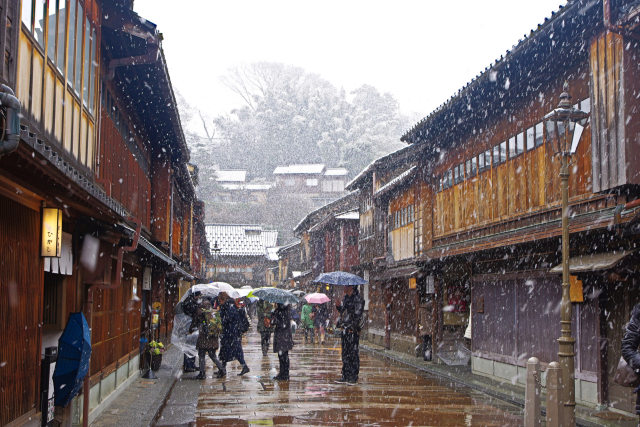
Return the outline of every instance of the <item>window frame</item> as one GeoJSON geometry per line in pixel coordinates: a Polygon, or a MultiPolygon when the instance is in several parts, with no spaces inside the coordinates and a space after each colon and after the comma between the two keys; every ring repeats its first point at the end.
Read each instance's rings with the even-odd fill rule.
{"type": "Polygon", "coordinates": [[[526,145],[525,139],[525,135],[524,131],[521,131],[517,133],[515,137],[516,141],[516,156],[518,156],[524,153],[526,148],[525,143],[526,145]]]}

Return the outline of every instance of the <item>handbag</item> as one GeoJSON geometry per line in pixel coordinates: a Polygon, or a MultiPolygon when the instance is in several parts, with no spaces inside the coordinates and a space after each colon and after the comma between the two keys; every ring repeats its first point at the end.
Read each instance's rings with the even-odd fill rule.
{"type": "Polygon", "coordinates": [[[637,374],[626,362],[621,356],[614,376],[614,382],[625,387],[637,387],[640,383],[640,379],[637,374]]]}

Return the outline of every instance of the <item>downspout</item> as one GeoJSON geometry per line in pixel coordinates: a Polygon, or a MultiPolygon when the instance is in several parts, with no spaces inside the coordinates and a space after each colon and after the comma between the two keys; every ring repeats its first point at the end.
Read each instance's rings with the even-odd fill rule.
{"type": "MultiPolygon", "coordinates": [[[[129,217],[128,220],[136,223],[136,229],[130,246],[121,246],[118,248],[116,268],[116,275],[115,279],[112,283],[98,282],[87,283],[90,285],[87,291],[87,297],[85,303],[85,311],[89,329],[91,331],[92,325],[93,292],[95,288],[105,289],[115,289],[120,287],[121,283],[122,273],[123,257],[125,252],[132,252],[136,250],[138,245],[141,229],[141,221],[136,218],[129,217]]],[[[89,359],[89,365],[87,374],[84,379],[83,386],[83,427],[88,427],[90,392],[90,370],[91,362],[89,359]]]]}
{"type": "Polygon", "coordinates": [[[18,146],[20,137],[20,117],[21,105],[19,101],[16,97],[12,89],[6,85],[0,83],[0,105],[5,106],[6,108],[6,120],[3,138],[0,142],[0,157],[5,154],[8,154],[15,150],[18,146]]]}

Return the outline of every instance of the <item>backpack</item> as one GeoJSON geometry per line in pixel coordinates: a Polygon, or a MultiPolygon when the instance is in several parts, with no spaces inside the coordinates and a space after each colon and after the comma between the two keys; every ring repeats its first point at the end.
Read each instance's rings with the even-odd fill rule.
{"type": "Polygon", "coordinates": [[[203,322],[203,332],[208,338],[212,338],[218,336],[221,331],[221,325],[218,313],[216,313],[210,316],[206,316],[203,322]]]}

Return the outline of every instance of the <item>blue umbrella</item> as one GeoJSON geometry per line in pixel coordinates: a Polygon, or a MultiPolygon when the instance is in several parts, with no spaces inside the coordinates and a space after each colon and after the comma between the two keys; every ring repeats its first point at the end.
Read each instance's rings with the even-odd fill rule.
{"type": "Polygon", "coordinates": [[[268,302],[286,304],[297,304],[299,301],[298,297],[292,294],[290,291],[278,288],[268,287],[264,287],[262,288],[254,289],[249,293],[249,297],[256,297],[260,299],[268,302]]]}
{"type": "Polygon", "coordinates": [[[364,279],[359,276],[347,272],[339,271],[332,272],[326,273],[321,273],[313,282],[328,284],[332,285],[347,286],[353,286],[362,285],[367,283],[364,279]]]}
{"type": "Polygon", "coordinates": [[[55,405],[65,407],[80,390],[82,386],[84,378],[88,372],[91,353],[91,336],[88,324],[84,316],[81,312],[70,314],[68,322],[63,333],[58,341],[58,356],[53,376],[55,399],[55,405]]]}

